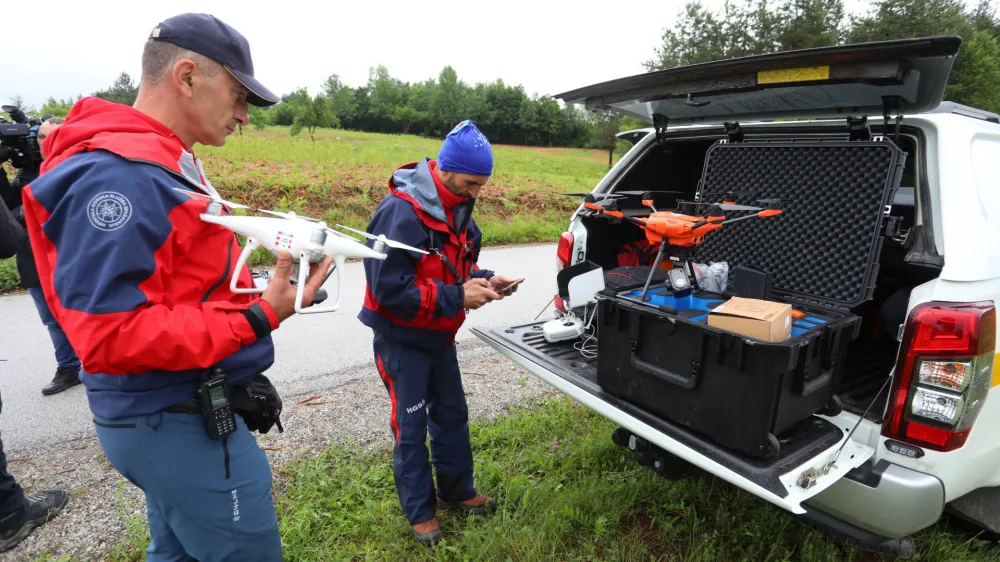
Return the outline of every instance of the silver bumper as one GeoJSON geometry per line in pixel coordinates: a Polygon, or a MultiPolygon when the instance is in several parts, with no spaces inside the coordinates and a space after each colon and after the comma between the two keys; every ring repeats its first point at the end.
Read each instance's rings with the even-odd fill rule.
{"type": "Polygon", "coordinates": [[[805,502],[830,515],[881,536],[891,539],[904,537],[934,524],[941,517],[944,507],[944,487],[942,482],[936,477],[890,463],[877,480],[870,478],[866,484],[846,477],[839,480],[827,489],[805,502]]]}

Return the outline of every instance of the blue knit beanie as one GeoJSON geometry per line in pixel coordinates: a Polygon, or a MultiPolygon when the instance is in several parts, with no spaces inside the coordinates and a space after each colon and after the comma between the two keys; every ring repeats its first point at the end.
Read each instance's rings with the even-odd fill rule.
{"type": "Polygon", "coordinates": [[[490,143],[475,125],[469,120],[465,120],[456,125],[447,136],[440,150],[438,157],[438,166],[441,170],[474,175],[491,175],[493,168],[493,157],[490,143]]]}

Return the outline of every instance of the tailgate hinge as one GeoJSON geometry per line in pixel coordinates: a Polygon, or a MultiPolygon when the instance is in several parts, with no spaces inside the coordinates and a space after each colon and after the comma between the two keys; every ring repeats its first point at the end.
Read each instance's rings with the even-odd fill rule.
{"type": "Polygon", "coordinates": [[[903,102],[901,96],[883,96],[883,115],[885,134],[888,134],[889,126],[889,119],[892,112],[896,113],[894,140],[898,143],[899,137],[899,130],[901,121],[903,117],[903,109],[902,111],[903,102]]]}
{"type": "Polygon", "coordinates": [[[734,143],[743,142],[745,137],[741,129],[739,122],[724,122],[723,126],[727,135],[729,143],[734,143]]]}
{"type": "Polygon", "coordinates": [[[662,143],[665,139],[668,123],[668,118],[662,114],[654,113],[653,116],[653,122],[655,130],[655,137],[657,144],[662,143]]]}
{"type": "Polygon", "coordinates": [[[873,140],[868,122],[867,116],[855,117],[849,116],[847,119],[847,125],[849,133],[849,141],[868,141],[873,140]]]}

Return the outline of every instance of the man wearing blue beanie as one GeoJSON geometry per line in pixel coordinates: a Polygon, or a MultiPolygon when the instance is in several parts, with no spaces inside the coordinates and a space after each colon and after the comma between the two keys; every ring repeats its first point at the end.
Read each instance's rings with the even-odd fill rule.
{"type": "Polygon", "coordinates": [[[493,172],[493,151],[487,139],[470,120],[459,123],[446,137],[436,160],[427,159],[398,168],[388,182],[389,194],[382,200],[366,231],[428,251],[429,255],[397,250],[389,252],[385,260],[364,259],[367,284],[365,302],[358,318],[374,331],[374,360],[391,402],[390,427],[395,440],[393,457],[394,477],[399,499],[417,541],[430,546],[442,539],[436,515],[437,506],[482,514],[494,511],[496,502],[475,489],[467,407],[454,341],[468,311],[516,292],[517,286],[507,287],[515,280],[478,267],[482,234],[472,217],[473,203],[493,172]],[[429,430],[435,483],[425,441],[429,430]]]}

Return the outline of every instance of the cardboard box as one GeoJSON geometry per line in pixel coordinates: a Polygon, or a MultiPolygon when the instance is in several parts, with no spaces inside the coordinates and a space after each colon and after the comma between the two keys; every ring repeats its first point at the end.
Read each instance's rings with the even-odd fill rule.
{"type": "Polygon", "coordinates": [[[761,300],[735,297],[718,306],[708,314],[707,322],[709,326],[768,342],[780,342],[788,339],[791,333],[791,316],[792,306],[788,304],[761,300]]]}

